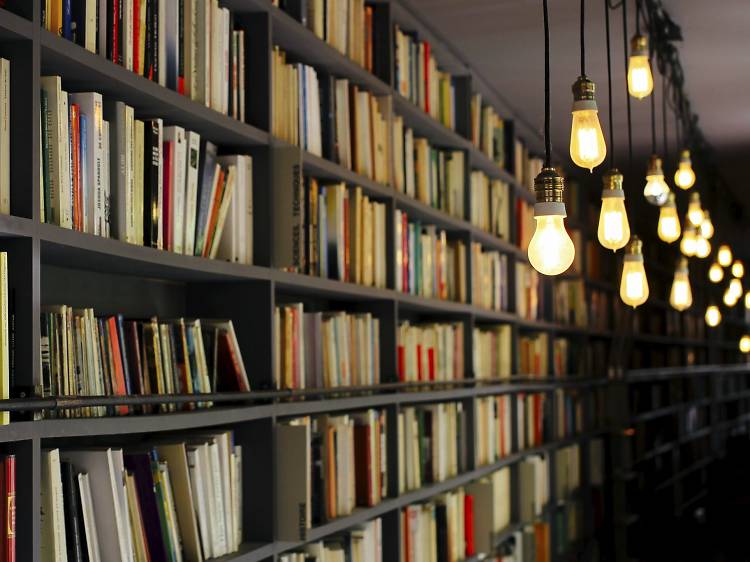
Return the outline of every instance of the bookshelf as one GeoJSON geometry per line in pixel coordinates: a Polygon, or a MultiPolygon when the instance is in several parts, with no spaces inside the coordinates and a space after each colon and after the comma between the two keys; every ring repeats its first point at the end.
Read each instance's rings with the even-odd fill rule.
{"type": "MultiPolygon", "coordinates": [[[[364,508],[311,529],[304,543],[330,538],[376,517],[383,518],[383,560],[400,560],[400,509],[476,481],[504,467],[511,467],[511,524],[493,539],[498,547],[531,521],[520,521],[519,462],[544,454],[549,460],[549,505],[538,518],[556,530],[556,519],[572,498],[556,497],[556,450],[579,444],[582,458],[589,460],[592,441],[606,435],[600,393],[610,385],[607,371],[587,368],[575,376],[553,376],[551,359],[547,371],[533,376],[519,371],[518,340],[524,335],[547,334],[548,356],[553,357],[553,340],[559,336],[585,346],[592,340],[610,342],[622,337],[613,324],[607,331],[552,322],[552,280],[540,280],[541,307],[535,319],[520,317],[516,300],[516,266],[529,263],[516,238],[515,201],[534,202],[534,194],[515,177],[512,160],[503,170],[469,140],[469,106],[471,94],[478,91],[497,109],[504,109],[498,97],[476,73],[412,11],[395,0],[375,2],[375,26],[382,39],[377,45],[375,72],[366,71],[267,0],[221,0],[248,34],[246,47],[248,72],[247,123],[231,118],[146,79],[41,28],[40,3],[16,2],[16,13],[0,8],[0,56],[10,58],[12,118],[11,216],[0,216],[0,250],[9,252],[9,286],[14,296],[14,356],[12,398],[3,406],[14,413],[14,421],[0,428],[0,452],[17,454],[17,559],[40,561],[40,494],[42,449],[56,447],[117,444],[127,446],[169,435],[183,435],[198,429],[230,428],[248,456],[242,472],[245,492],[243,541],[239,551],[220,559],[226,562],[274,561],[302,546],[304,542],[279,540],[273,523],[277,505],[276,429],[280,421],[303,416],[383,408],[392,421],[405,406],[461,402],[473,423],[476,397],[538,393],[546,396],[543,444],[519,450],[514,442],[511,455],[479,467],[470,453],[467,470],[449,479],[399,494],[396,478],[390,480],[388,497],[373,507],[364,508]],[[253,156],[254,266],[167,252],[40,223],[39,132],[40,76],[57,74],[68,91],[95,91],[133,106],[140,117],[162,117],[167,124],[185,126],[224,149],[253,156]],[[63,302],[136,318],[154,315],[230,318],[234,323],[240,348],[251,376],[252,392],[213,394],[214,408],[165,414],[29,421],[31,411],[98,405],[130,405],[195,402],[195,395],[76,398],[62,397],[32,398],[41,382],[39,307],[63,302]],[[475,226],[465,217],[455,217],[334,162],[292,146],[269,133],[274,97],[270,81],[271,55],[274,44],[305,63],[341,76],[375,94],[391,96],[394,110],[414,132],[440,147],[464,152],[466,185],[473,169],[509,184],[509,239],[502,239],[475,226]],[[386,205],[387,288],[376,288],[272,268],[273,160],[279,150],[295,150],[304,175],[361,187],[366,195],[386,205]],[[371,387],[287,391],[273,389],[273,321],[275,305],[298,301],[318,311],[372,312],[380,321],[380,365],[384,383],[371,387]],[[455,238],[508,257],[508,310],[489,310],[476,305],[471,297],[464,303],[419,296],[394,290],[394,211],[399,209],[411,217],[445,230],[455,238]],[[441,64],[454,75],[456,90],[456,129],[451,131],[398,93],[394,86],[392,34],[396,23],[429,39],[441,64]],[[404,384],[396,382],[398,326],[401,320],[459,322],[464,323],[465,378],[443,383],[404,384]],[[511,325],[512,376],[502,379],[473,379],[473,327],[511,325]],[[583,430],[558,438],[556,397],[574,391],[581,402],[583,430]]],[[[568,546],[550,531],[551,560],[567,560],[587,550],[596,533],[590,506],[589,462],[582,460],[581,483],[575,496],[582,509],[580,538],[568,546]]],[[[392,423],[387,436],[388,473],[398,475],[398,435],[392,423]]],[[[706,345],[701,338],[641,336],[645,344],[706,345]]],[[[616,295],[616,287],[606,281],[588,277],[585,263],[579,277],[591,288],[616,295]]],[[[467,440],[472,454],[476,426],[469,422],[467,440]]],[[[513,441],[517,441],[516,405],[511,416],[513,441]]],[[[471,288],[471,263],[466,264],[467,286],[471,288]]],[[[506,133],[514,139],[514,124],[508,120],[506,133]]]]}

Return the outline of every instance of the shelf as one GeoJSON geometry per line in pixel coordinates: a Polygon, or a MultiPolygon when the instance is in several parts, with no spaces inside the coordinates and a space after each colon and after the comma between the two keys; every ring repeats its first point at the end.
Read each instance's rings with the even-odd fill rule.
{"type": "Polygon", "coordinates": [[[32,22],[27,19],[13,13],[5,9],[0,9],[0,41],[4,42],[8,41],[29,40],[33,39],[34,30],[34,26],[32,22]]]}
{"type": "Polygon", "coordinates": [[[415,136],[429,138],[430,145],[434,147],[468,151],[473,145],[466,139],[433,118],[419,107],[393,90],[392,94],[395,113],[403,118],[405,127],[413,128],[415,136]]]}
{"type": "Polygon", "coordinates": [[[41,60],[41,75],[61,75],[64,89],[75,91],[97,91],[107,98],[116,99],[134,107],[137,117],[161,117],[167,124],[178,125],[198,133],[204,138],[220,145],[222,149],[246,149],[257,146],[268,145],[270,138],[268,133],[220,113],[124,68],[63,38],[44,30],[40,30],[41,60]]]}

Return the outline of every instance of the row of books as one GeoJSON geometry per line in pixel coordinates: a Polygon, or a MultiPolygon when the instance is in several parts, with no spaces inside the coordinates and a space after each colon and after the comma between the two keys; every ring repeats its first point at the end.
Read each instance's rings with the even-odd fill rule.
{"type": "Polygon", "coordinates": [[[439,495],[427,502],[409,505],[401,511],[401,529],[400,560],[407,562],[460,562],[476,555],[493,551],[493,536],[507,527],[510,522],[510,469],[504,468],[487,477],[461,488],[439,495]]]}
{"type": "Polygon", "coordinates": [[[582,458],[580,446],[576,443],[568,446],[560,448],[555,451],[555,482],[556,498],[559,500],[566,500],[575,494],[580,487],[582,458]]]}
{"type": "Polygon", "coordinates": [[[531,191],[534,189],[534,178],[540,173],[543,166],[543,159],[532,155],[529,150],[519,138],[514,139],[514,165],[513,169],[516,180],[520,185],[531,191]]]}
{"type": "Polygon", "coordinates": [[[549,374],[549,335],[545,332],[539,332],[519,337],[518,344],[519,373],[526,376],[530,376],[536,378],[546,378],[549,374]]]}
{"type": "Polygon", "coordinates": [[[470,182],[471,196],[471,208],[470,219],[472,224],[483,230],[506,240],[510,239],[510,190],[508,184],[498,179],[491,179],[483,172],[476,170],[471,172],[470,182]]]}
{"type": "Polygon", "coordinates": [[[414,324],[404,320],[399,326],[397,337],[398,376],[400,382],[418,382],[460,380],[464,378],[464,327],[463,322],[414,324]]]}
{"type": "Polygon", "coordinates": [[[530,523],[543,516],[549,502],[550,493],[549,484],[549,457],[545,454],[539,454],[524,459],[518,464],[519,470],[519,497],[520,501],[519,518],[521,523],[530,523]]]}
{"type": "Polygon", "coordinates": [[[492,560],[496,562],[550,562],[551,558],[550,545],[550,536],[551,532],[549,523],[538,521],[532,524],[524,525],[510,536],[497,548],[497,552],[492,560]]]}
{"type": "Polygon", "coordinates": [[[482,466],[493,463],[511,454],[513,450],[512,435],[512,405],[513,395],[506,394],[498,396],[493,396],[475,399],[475,466],[482,466]]]}
{"type": "Polygon", "coordinates": [[[133,108],[121,102],[103,98],[99,93],[91,92],[69,94],[62,89],[60,76],[42,76],[41,107],[41,218],[45,222],[84,232],[183,254],[226,259],[243,263],[252,263],[253,236],[252,158],[244,155],[217,156],[217,146],[201,140],[200,135],[177,126],[164,126],[162,119],[136,120],[133,108]]]}
{"type": "Polygon", "coordinates": [[[516,199],[515,218],[515,223],[516,227],[515,238],[516,243],[522,251],[526,252],[536,228],[536,222],[534,218],[534,206],[520,197],[516,199]]]}
{"type": "Polygon", "coordinates": [[[588,355],[593,355],[598,352],[597,342],[590,342],[586,349],[582,349],[567,338],[557,337],[553,339],[552,361],[553,373],[555,377],[577,376],[585,373],[598,374],[606,372],[586,368],[587,365],[594,365],[593,361],[588,362],[588,355]]]}
{"type": "Polygon", "coordinates": [[[306,417],[289,420],[279,424],[276,429],[277,451],[275,465],[286,475],[276,480],[276,494],[279,506],[275,516],[279,540],[305,540],[312,527],[351,513],[355,506],[372,507],[387,495],[388,481],[385,439],[387,428],[385,412],[371,409],[351,415],[306,417]]]}
{"type": "Polygon", "coordinates": [[[323,540],[305,545],[304,551],[294,552],[283,554],[279,557],[280,562],[383,562],[383,556],[382,543],[383,539],[382,522],[379,517],[355,527],[345,532],[323,540]]]}
{"type": "Polygon", "coordinates": [[[497,251],[483,251],[481,244],[477,242],[471,242],[472,260],[472,302],[476,305],[491,310],[508,310],[508,256],[497,251]]]}
{"type": "MultiPolygon", "coordinates": [[[[40,317],[43,396],[121,396],[183,394],[197,394],[224,391],[249,392],[250,385],[232,322],[228,320],[168,319],[125,320],[122,314],[96,317],[92,308],[80,309],[65,305],[43,305],[40,317]]],[[[113,409],[102,407],[91,407],[62,411],[65,417],[83,417],[142,412],[150,413],[154,407],[117,406],[113,409]]],[[[172,404],[160,406],[160,411],[176,411],[178,406],[172,404]]],[[[184,407],[191,409],[196,406],[191,404],[184,407]]]]}
{"type": "Polygon", "coordinates": [[[380,320],[369,313],[351,314],[344,312],[305,312],[302,303],[276,306],[274,319],[275,345],[274,379],[276,388],[291,389],[373,385],[380,383],[380,320]]]}
{"type": "Polygon", "coordinates": [[[554,321],[561,324],[574,326],[585,328],[589,326],[586,292],[583,279],[564,279],[562,280],[555,280],[553,287],[553,315],[554,321]]]}
{"type": "Polygon", "coordinates": [[[561,439],[572,437],[581,433],[586,429],[585,421],[587,409],[587,405],[586,396],[575,389],[556,389],[554,394],[556,421],[556,438],[561,439]]]}
{"type": "Polygon", "coordinates": [[[546,415],[546,402],[547,398],[544,393],[518,393],[516,397],[517,435],[517,440],[518,450],[523,450],[540,446],[544,444],[548,430],[549,421],[546,415]]]}
{"type": "Polygon", "coordinates": [[[474,327],[473,344],[473,362],[475,378],[486,379],[509,378],[512,373],[512,329],[510,325],[505,324],[491,327],[474,327]]]}
{"type": "Polygon", "coordinates": [[[178,92],[201,104],[245,122],[245,31],[236,25],[232,13],[219,5],[218,0],[185,0],[175,1],[153,0],[42,0],[41,24],[44,29],[72,41],[93,53],[97,53],[135,73],[178,92]]]}
{"type": "Polygon", "coordinates": [[[201,561],[238,551],[243,536],[242,513],[243,489],[242,474],[243,456],[242,446],[234,444],[232,431],[213,433],[198,433],[184,437],[167,437],[156,443],[127,448],[44,449],[41,456],[41,551],[43,560],[87,560],[94,561],[161,560],[165,561],[186,560],[201,561]]]}
{"type": "Polygon", "coordinates": [[[516,262],[515,266],[516,312],[519,318],[527,320],[537,320],[541,318],[545,308],[543,287],[541,283],[539,275],[533,267],[526,263],[516,262]]]}
{"type": "Polygon", "coordinates": [[[439,229],[433,225],[424,225],[418,221],[410,221],[406,212],[397,209],[394,216],[395,238],[395,288],[399,291],[424,297],[466,302],[467,285],[466,272],[466,244],[460,240],[448,240],[446,231],[439,229]]]}
{"type": "Polygon", "coordinates": [[[409,100],[449,129],[455,129],[455,108],[456,104],[455,88],[451,74],[439,69],[437,61],[432,51],[430,42],[418,38],[415,33],[403,31],[399,26],[395,24],[394,31],[395,52],[394,57],[394,77],[397,91],[400,95],[409,100]]]}
{"type": "Polygon", "coordinates": [[[507,164],[506,157],[506,132],[504,122],[492,106],[482,103],[482,94],[474,93],[471,99],[470,111],[471,121],[471,140],[475,147],[482,151],[486,156],[497,164],[499,168],[505,169],[507,164]]]}

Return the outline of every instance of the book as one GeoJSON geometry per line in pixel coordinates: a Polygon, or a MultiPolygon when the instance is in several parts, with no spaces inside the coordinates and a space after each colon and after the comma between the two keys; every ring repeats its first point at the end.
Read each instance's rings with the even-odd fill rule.
{"type": "Polygon", "coordinates": [[[278,505],[276,512],[276,529],[280,540],[305,540],[312,523],[311,488],[311,464],[312,458],[310,442],[311,433],[309,420],[302,420],[301,423],[291,422],[284,422],[277,425],[276,430],[277,445],[275,466],[279,467],[281,473],[276,480],[276,494],[278,505]]]}
{"type": "Polygon", "coordinates": [[[464,326],[462,322],[446,323],[433,323],[415,324],[405,321],[400,323],[397,335],[397,365],[399,382],[421,382],[459,380],[463,379],[465,375],[464,340],[464,326]]]}

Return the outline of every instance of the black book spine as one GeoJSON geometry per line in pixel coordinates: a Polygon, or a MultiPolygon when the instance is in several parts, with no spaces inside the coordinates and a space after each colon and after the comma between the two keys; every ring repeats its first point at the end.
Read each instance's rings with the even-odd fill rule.
{"type": "Polygon", "coordinates": [[[178,54],[178,74],[177,79],[178,91],[181,95],[185,93],[185,68],[184,61],[185,57],[184,40],[184,10],[185,12],[184,0],[178,0],[178,44],[177,48],[178,54]]]}
{"type": "Polygon", "coordinates": [[[290,16],[306,26],[307,26],[307,0],[286,0],[283,4],[283,8],[290,16]]]}
{"type": "Polygon", "coordinates": [[[84,562],[84,544],[83,544],[85,532],[82,532],[82,525],[80,499],[79,489],[77,483],[77,476],[71,463],[64,461],[61,464],[61,473],[62,479],[66,537],[67,549],[67,557],[69,562],[84,562]]]}
{"type": "Polygon", "coordinates": [[[436,519],[437,559],[438,562],[448,562],[448,541],[447,518],[447,507],[443,504],[437,504],[435,510],[436,519]]]}
{"type": "Polygon", "coordinates": [[[321,119],[322,151],[323,157],[332,161],[337,161],[336,141],[335,110],[335,78],[330,74],[321,72],[319,76],[320,92],[320,111],[321,119]]]}
{"type": "Polygon", "coordinates": [[[116,62],[116,54],[113,49],[114,45],[114,7],[119,0],[109,0],[109,8],[106,14],[107,35],[106,44],[106,55],[109,60],[116,62]]]}
{"type": "Polygon", "coordinates": [[[151,9],[152,1],[147,0],[145,8],[145,34],[144,53],[143,76],[151,79],[152,51],[153,47],[152,42],[152,7],[151,9]]]}
{"type": "Polygon", "coordinates": [[[147,124],[144,135],[144,154],[149,155],[145,160],[144,165],[144,245],[154,247],[158,246],[158,218],[159,214],[158,199],[158,181],[160,148],[158,144],[159,133],[158,128],[158,122],[154,120],[147,124]]]}
{"type": "Polygon", "coordinates": [[[152,51],[152,66],[150,79],[154,81],[158,82],[159,78],[159,67],[160,63],[159,56],[159,15],[158,0],[150,0],[151,10],[152,16],[151,25],[152,41],[151,39],[152,51]]]}

